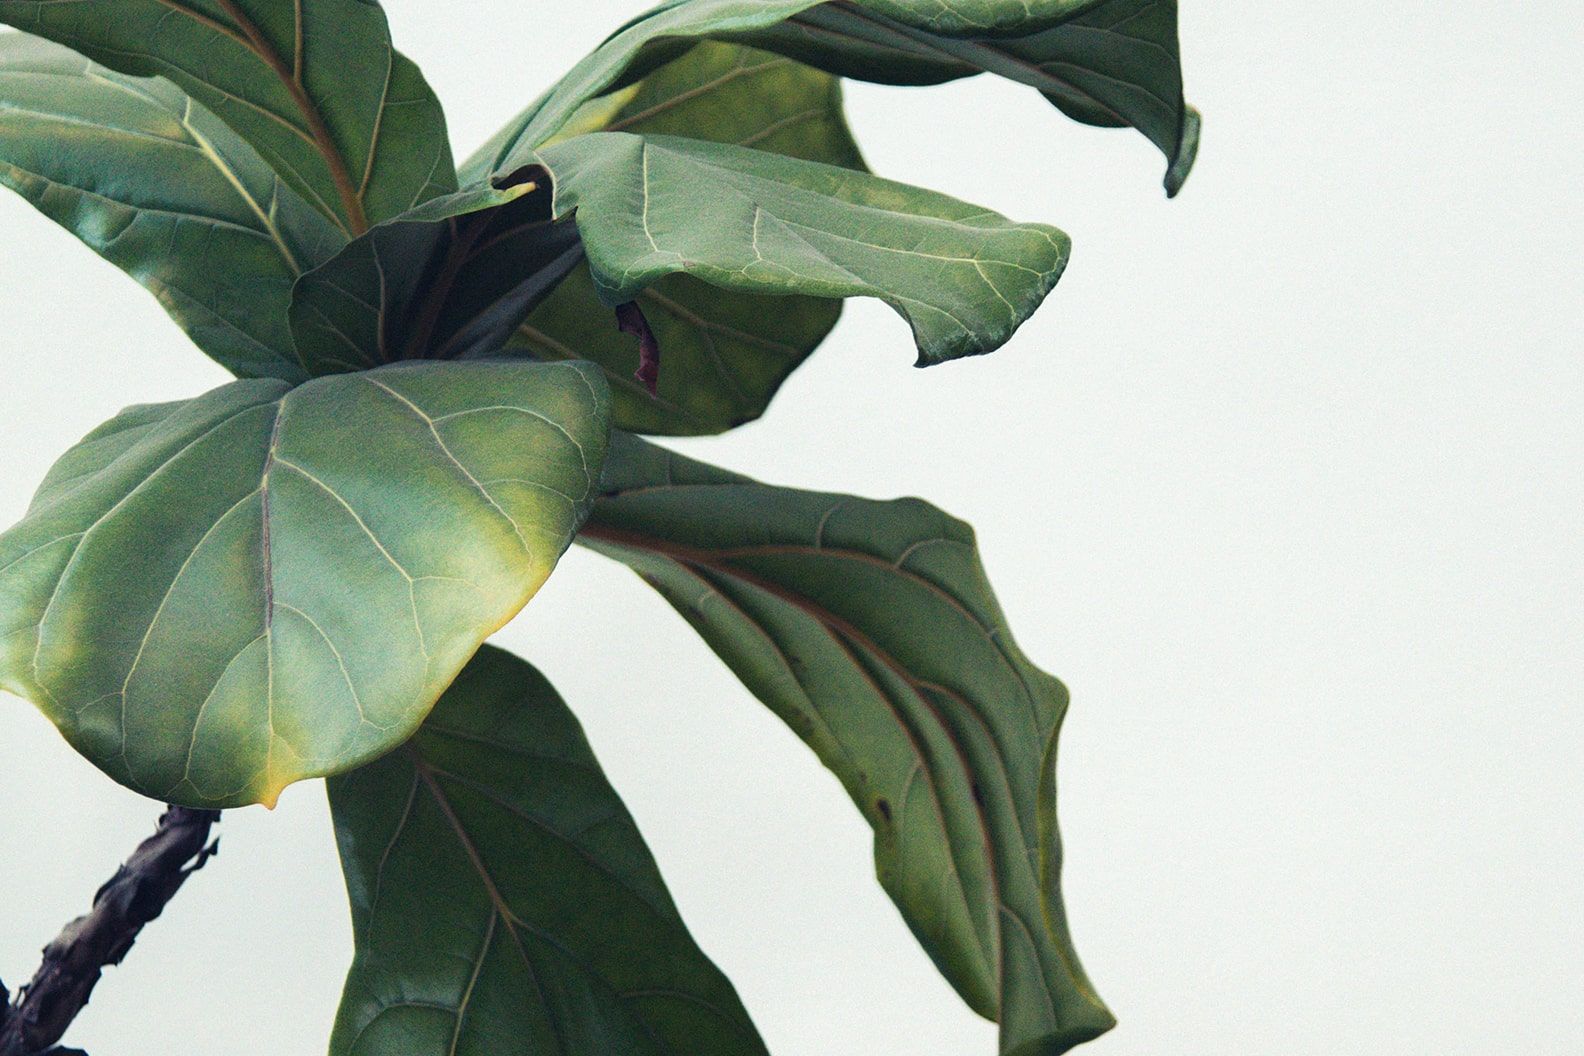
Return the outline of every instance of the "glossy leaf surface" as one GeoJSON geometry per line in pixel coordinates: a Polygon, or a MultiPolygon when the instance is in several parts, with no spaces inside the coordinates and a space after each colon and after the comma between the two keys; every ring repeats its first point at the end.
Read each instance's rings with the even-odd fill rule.
{"type": "Polygon", "coordinates": [[[517,168],[590,100],[627,85],[698,38],[730,40],[788,54],[800,61],[843,76],[891,84],[934,84],[986,71],[1038,89],[1066,113],[1089,124],[1136,126],[1168,156],[1167,193],[1175,193],[1187,175],[1197,143],[1197,118],[1183,100],[1177,36],[1177,6],[1174,0],[970,0],[960,3],[913,0],[669,0],[624,26],[486,146],[468,167],[468,175],[517,168]]]}
{"type": "Polygon", "coordinates": [[[281,176],[349,235],[457,187],[442,109],[417,68],[393,49],[383,9],[369,0],[0,0],[0,21],[67,46],[110,68],[132,75],[167,77],[248,140],[281,176]]]}
{"type": "Polygon", "coordinates": [[[480,643],[519,610],[543,582],[584,516],[605,450],[609,402],[597,371],[584,365],[425,363],[311,381],[293,389],[279,381],[238,381],[181,403],[132,407],[84,439],[52,468],[23,521],[0,537],[0,687],[36,702],[80,752],[121,783],[150,796],[198,807],[270,802],[292,781],[344,770],[381,754],[406,739],[480,643]]]}
{"type": "Polygon", "coordinates": [[[503,190],[481,187],[434,199],[399,218],[375,226],[297,283],[289,311],[295,346],[308,371],[315,375],[363,369],[402,359],[459,359],[498,353],[521,321],[582,258],[575,225],[549,221],[549,191],[525,183],[503,190]]]}
{"type": "MultiPolygon", "coordinates": [[[[658,395],[652,396],[632,378],[639,362],[637,344],[611,327],[609,309],[598,300],[586,265],[579,266],[520,327],[512,345],[542,359],[586,358],[605,366],[613,394],[613,420],[619,427],[640,432],[689,435],[719,432],[758,417],[788,374],[826,337],[841,312],[841,301],[800,296],[766,297],[715,288],[685,275],[666,277],[639,293],[637,300],[664,350],[658,395]]],[[[673,135],[739,145],[792,157],[861,169],[865,166],[843,118],[839,79],[781,56],[739,46],[704,42],[622,92],[590,101],[562,132],[615,131],[673,135]]]]}
{"type": "Polygon", "coordinates": [[[895,308],[911,325],[922,365],[990,351],[1004,343],[1052,289],[1068,258],[1067,236],[1046,225],[1012,223],[997,213],[933,192],[847,169],[737,147],[674,137],[604,132],[579,136],[537,153],[553,183],[555,216],[575,215],[598,295],[609,306],[631,301],[646,287],[667,275],[686,274],[723,289],[764,294],[797,294],[829,298],[876,296],[895,308]]]}
{"type": "Polygon", "coordinates": [[[463,672],[410,743],[375,764],[329,781],[330,798],[352,905],[357,949],[331,1045],[331,1056],[763,1056],[765,1050],[731,986],[691,939],[631,818],[601,772],[577,722],[542,675],[512,655],[486,645],[463,672]]]}
{"type": "Polygon", "coordinates": [[[276,176],[262,158],[218,119],[164,79],[128,77],[96,65],[68,49],[21,33],[0,34],[0,180],[147,288],[206,353],[240,376],[304,380],[307,375],[295,354],[286,314],[297,275],[327,260],[342,243],[339,231],[276,176]]]}
{"type": "Polygon", "coordinates": [[[1113,1021],[1088,982],[1072,947],[1059,888],[1061,849],[1055,814],[1056,737],[1069,700],[1062,683],[1034,666],[1016,645],[983,572],[969,527],[915,498],[886,502],[767,486],[669,453],[617,433],[595,510],[580,537],[584,543],[631,566],[674,605],[758,697],[788,723],[838,776],[873,828],[878,876],[933,959],[973,1008],[1001,1023],[1002,1053],[1031,1056],[1060,1053],[1107,1030],[1113,1021]]]}

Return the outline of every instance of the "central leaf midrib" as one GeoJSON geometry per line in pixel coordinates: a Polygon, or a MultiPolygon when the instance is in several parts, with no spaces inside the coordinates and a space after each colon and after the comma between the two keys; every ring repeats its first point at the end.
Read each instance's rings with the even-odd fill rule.
{"type": "MultiPolygon", "coordinates": [[[[255,55],[276,77],[308,125],[308,132],[294,128],[297,133],[307,139],[323,159],[347,216],[331,218],[355,237],[362,234],[369,228],[360,192],[354,185],[346,160],[334,139],[319,107],[307,93],[300,79],[301,52],[295,58],[298,68],[289,68],[284,60],[255,24],[234,0],[214,0],[232,21],[230,26],[177,0],[155,0],[161,5],[225,36],[255,55]]],[[[300,41],[302,29],[302,12],[300,2],[296,9],[298,37],[300,41]]],[[[369,146],[371,166],[376,143],[369,146]]],[[[387,68],[387,85],[391,76],[387,68]]]]}
{"type": "MultiPolygon", "coordinates": [[[[628,1003],[625,995],[582,957],[576,954],[552,936],[518,917],[499,890],[479,850],[438,780],[440,774],[456,779],[455,775],[436,770],[410,742],[404,749],[413,767],[429,792],[461,845],[497,914],[513,937],[522,961],[541,1000],[541,1005],[559,1049],[565,1053],[565,1031],[538,981],[538,974],[516,932],[519,928],[553,946],[577,965],[592,979],[603,985],[624,1004],[628,1003]]],[[[633,1010],[632,1019],[662,1051],[674,1052],[656,1033],[645,1017],[633,1010]]]]}
{"type": "Polygon", "coordinates": [[[284,397],[275,404],[275,413],[260,473],[261,523],[261,586],[264,603],[264,626],[267,634],[272,630],[275,612],[275,591],[272,546],[272,529],[270,480],[276,463],[281,425],[284,415],[284,397]]]}

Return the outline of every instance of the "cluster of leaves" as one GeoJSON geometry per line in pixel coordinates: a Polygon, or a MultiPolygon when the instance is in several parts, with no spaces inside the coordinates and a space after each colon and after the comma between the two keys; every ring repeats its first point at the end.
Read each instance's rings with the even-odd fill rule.
{"type": "Polygon", "coordinates": [[[689,939],[645,846],[558,696],[528,664],[482,643],[528,601],[574,539],[632,566],[836,772],[873,827],[878,874],[923,945],[971,1007],[999,1022],[1007,1056],[1056,1054],[1112,1025],[1073,954],[1060,899],[1053,754],[1067,694],[1016,647],[980,566],[969,528],[919,500],[884,502],[773,487],[675,456],[636,434],[716,434],[760,415],[785,377],[828,335],[847,296],[880,297],[911,325],[921,365],[994,350],[1035,310],[1067,263],[1065,235],[868,173],[842,117],[839,77],[918,86],[989,72],[1032,87],[1080,122],[1137,128],[1167,155],[1170,193],[1191,167],[1198,119],[1182,100],[1174,2],[1148,0],[669,0],[619,30],[459,168],[452,160],[441,106],[370,0],[0,0],[0,107],[0,179],[150,290],[195,343],[239,379],[187,402],[129,407],[72,448],[49,473],[22,522],[0,537],[0,686],[35,702],[80,752],[118,781],[149,796],[202,808],[272,802],[292,781],[327,776],[358,944],[332,1053],[758,1054],[765,1050],[729,984],[689,939]]]}

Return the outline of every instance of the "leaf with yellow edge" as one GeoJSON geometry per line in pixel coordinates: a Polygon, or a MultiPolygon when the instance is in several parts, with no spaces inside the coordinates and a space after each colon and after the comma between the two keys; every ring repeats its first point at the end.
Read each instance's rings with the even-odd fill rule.
{"type": "Polygon", "coordinates": [[[598,371],[585,364],[424,362],[317,379],[295,388],[270,380],[235,381],[190,401],[130,408],[74,446],[52,469],[22,522],[0,537],[0,687],[36,702],[78,750],[119,782],[150,796],[192,806],[223,807],[274,802],[285,785],[366,763],[407,739],[479,645],[533,597],[582,523],[603,462],[608,432],[608,391],[598,371]]]}

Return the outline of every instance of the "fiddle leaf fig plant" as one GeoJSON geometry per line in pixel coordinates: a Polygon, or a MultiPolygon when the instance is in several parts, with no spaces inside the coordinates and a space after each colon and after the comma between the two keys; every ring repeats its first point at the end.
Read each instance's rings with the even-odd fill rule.
{"type": "MultiPolygon", "coordinates": [[[[174,807],[122,875],[137,881],[191,859],[219,810],[274,802],[292,782],[326,778],[357,942],[330,1048],[335,1056],[598,1055],[749,1056],[767,1051],[730,984],[690,937],[638,832],[558,694],[530,664],[485,642],[530,600],[574,541],[632,567],[835,773],[873,829],[878,877],[929,956],[972,1009],[1000,1024],[1000,1056],[1054,1056],[1114,1023],[1077,960],[1061,898],[1054,755],[1068,693],[1015,644],[964,523],[917,499],[886,502],[777,487],[675,455],[642,436],[719,434],[764,414],[782,381],[832,333],[846,297],[877,297],[907,322],[921,367],[996,350],[1038,308],[1069,262],[1063,232],[870,173],[842,115],[841,78],[920,87],[987,72],[1039,91],[1062,113],[1088,125],[1133,127],[1163,152],[1170,195],[1192,167],[1199,119],[1183,100],[1174,2],[1144,0],[668,0],[622,27],[458,167],[439,102],[371,0],[0,0],[0,180],[155,295],[191,341],[238,379],[182,402],[128,407],[62,455],[0,547],[0,688],[32,701],[82,755],[124,786],[174,807]]],[[[91,927],[70,927],[32,983],[0,1017],[0,1056],[46,1052],[136,929],[95,962],[72,944],[130,921],[100,900],[91,927]]]]}

